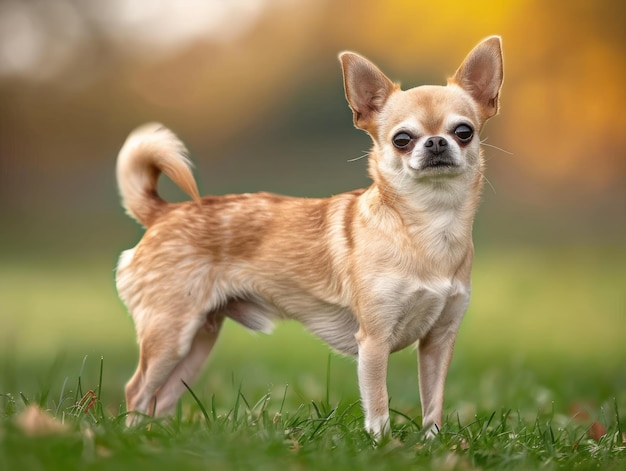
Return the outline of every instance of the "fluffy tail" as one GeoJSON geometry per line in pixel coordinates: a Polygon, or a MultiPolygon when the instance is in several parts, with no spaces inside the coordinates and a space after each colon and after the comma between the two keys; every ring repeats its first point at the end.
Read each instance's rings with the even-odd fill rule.
{"type": "Polygon", "coordinates": [[[157,194],[157,183],[160,173],[165,174],[186,193],[197,202],[201,201],[191,169],[191,163],[186,155],[187,151],[183,143],[168,129],[157,123],[150,123],[138,128],[130,134],[118,155],[116,173],[123,206],[129,214],[145,227],[149,227],[162,213],[168,204],[157,194]]]}

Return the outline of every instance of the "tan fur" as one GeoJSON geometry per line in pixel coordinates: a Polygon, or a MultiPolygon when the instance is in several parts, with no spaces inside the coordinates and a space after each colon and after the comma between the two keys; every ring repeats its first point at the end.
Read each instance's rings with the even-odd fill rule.
{"type": "Polygon", "coordinates": [[[138,128],[129,136],[119,154],[117,162],[117,178],[121,196],[128,213],[145,227],[150,226],[168,208],[168,204],[158,196],[156,190],[158,178],[162,172],[166,175],[196,201],[200,199],[196,184],[191,173],[190,162],[186,157],[187,150],[182,142],[169,130],[157,123],[151,123],[138,128]]]}
{"type": "Polygon", "coordinates": [[[192,383],[216,340],[223,321],[228,317],[250,329],[270,332],[275,321],[289,318],[298,320],[337,351],[358,356],[358,374],[366,428],[378,437],[389,430],[388,396],[385,383],[388,355],[419,341],[420,385],[424,426],[433,433],[441,426],[444,382],[459,324],[469,301],[473,249],[471,231],[482,183],[482,160],[478,134],[485,120],[497,113],[502,74],[500,38],[492,36],[476,46],[446,87],[424,86],[402,91],[367,60],[350,52],[341,55],[347,99],[353,111],[355,125],[369,133],[373,140],[369,166],[372,186],[326,199],[302,199],[263,193],[199,198],[182,143],[169,131],[155,124],[133,132],[119,154],[117,175],[123,202],[129,213],[148,228],[139,244],[121,255],[117,273],[117,290],[134,318],[140,349],[139,367],[126,388],[128,411],[166,414],[185,390],[181,380],[192,383]],[[157,195],[155,182],[162,171],[194,198],[195,202],[168,204],[157,195]],[[471,126],[475,134],[465,144],[453,134],[459,123],[471,126]],[[402,150],[391,143],[398,131],[411,133],[411,145],[402,150]],[[436,140],[445,151],[429,151],[436,140]]]}

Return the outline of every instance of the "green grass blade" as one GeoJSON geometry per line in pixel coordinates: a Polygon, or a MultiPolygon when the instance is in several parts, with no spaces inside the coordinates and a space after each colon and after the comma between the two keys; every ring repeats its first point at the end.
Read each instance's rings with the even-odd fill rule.
{"type": "Polygon", "coordinates": [[[181,379],[181,381],[185,387],[189,392],[200,409],[200,410],[204,417],[206,423],[209,428],[211,427],[211,423],[208,412],[200,400],[194,392],[185,381],[181,379]]]}
{"type": "Polygon", "coordinates": [[[316,413],[318,419],[320,419],[324,416],[323,415],[315,402],[316,401],[311,401],[311,403],[316,413]]]}
{"type": "Polygon", "coordinates": [[[398,410],[393,408],[389,408],[389,412],[397,415],[405,419],[409,424],[414,426],[417,430],[421,430],[421,426],[416,422],[414,418],[412,418],[406,414],[405,414],[398,410]]]}
{"type": "Polygon", "coordinates": [[[217,420],[217,416],[216,403],[216,397],[214,393],[211,396],[211,414],[214,422],[218,421],[217,420]]]}
{"type": "Polygon", "coordinates": [[[238,417],[240,405],[242,394],[241,392],[242,388],[242,383],[240,382],[237,393],[236,398],[235,404],[233,410],[233,426],[232,430],[235,431],[238,420],[238,417]]]}
{"type": "Polygon", "coordinates": [[[65,377],[64,381],[61,388],[61,391],[59,395],[59,400],[56,408],[55,409],[55,414],[54,412],[55,417],[58,416],[63,403],[65,400],[64,396],[67,383],[69,379],[68,377],[65,377]]]}
{"type": "Polygon", "coordinates": [[[26,396],[21,392],[19,394],[25,406],[29,406],[30,402],[26,396]]]}
{"type": "Polygon", "coordinates": [[[331,368],[332,352],[329,352],[328,356],[326,372],[326,380],[325,403],[325,407],[330,408],[330,395],[331,373],[331,368]]]}
{"type": "Polygon", "coordinates": [[[102,421],[105,419],[103,402],[102,399],[102,392],[103,376],[104,362],[104,358],[102,355],[100,361],[99,379],[97,391],[98,391],[96,396],[97,398],[97,413],[102,421]]]}
{"type": "Polygon", "coordinates": [[[284,408],[285,403],[289,386],[290,385],[286,384],[285,387],[280,408],[278,412],[281,416],[282,415],[284,408]]]}
{"type": "Polygon", "coordinates": [[[618,433],[620,437],[623,437],[623,433],[624,433],[621,426],[621,421],[617,399],[615,396],[613,398],[615,415],[616,419],[618,433]]]}

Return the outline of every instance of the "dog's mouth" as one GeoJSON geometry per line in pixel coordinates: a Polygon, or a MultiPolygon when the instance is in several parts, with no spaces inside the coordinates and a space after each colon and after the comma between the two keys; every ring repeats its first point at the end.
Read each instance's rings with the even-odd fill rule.
{"type": "Polygon", "coordinates": [[[441,170],[452,169],[456,169],[459,167],[450,157],[444,156],[437,156],[433,157],[430,157],[424,161],[422,166],[422,170],[430,169],[441,170]]]}

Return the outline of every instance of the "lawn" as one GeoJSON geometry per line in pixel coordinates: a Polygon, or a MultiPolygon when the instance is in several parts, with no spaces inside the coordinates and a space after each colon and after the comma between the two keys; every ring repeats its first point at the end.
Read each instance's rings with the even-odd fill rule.
{"type": "Polygon", "coordinates": [[[0,267],[0,308],[2,317],[0,379],[0,470],[69,469],[101,470],[148,469],[450,469],[626,469],[626,346],[623,341],[626,324],[626,251],[608,248],[479,249],[475,264],[472,302],[460,333],[447,384],[444,427],[438,437],[429,441],[422,438],[414,348],[393,355],[388,378],[393,437],[377,445],[363,432],[354,360],[333,354],[321,342],[305,333],[299,325],[286,323],[272,336],[252,334],[233,324],[228,324],[202,378],[182,400],[174,417],[130,429],[124,427],[123,385],[135,369],[136,355],[132,325],[115,295],[111,260],[91,259],[64,261],[6,257],[0,267]],[[38,405],[65,428],[48,434],[24,424],[30,406],[38,405]]]}

